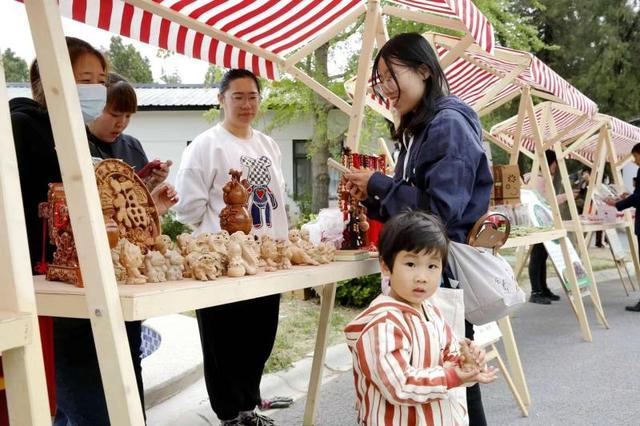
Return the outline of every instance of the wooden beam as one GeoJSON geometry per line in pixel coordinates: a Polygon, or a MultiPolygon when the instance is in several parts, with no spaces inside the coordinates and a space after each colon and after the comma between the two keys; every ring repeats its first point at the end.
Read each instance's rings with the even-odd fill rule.
{"type": "Polygon", "coordinates": [[[478,111],[482,109],[485,105],[491,102],[497,94],[501,91],[508,85],[514,82],[515,79],[526,69],[527,65],[521,64],[513,69],[512,71],[502,77],[500,81],[491,88],[477,103],[473,106],[474,110],[478,111]]]}
{"type": "Polygon", "coordinates": [[[273,62],[281,67],[284,63],[284,59],[274,53],[213,27],[151,0],[125,0],[131,5],[185,27],[222,42],[273,62]]]}
{"type": "Polygon", "coordinates": [[[52,107],[48,110],[61,172],[81,270],[84,277],[92,277],[86,284],[86,296],[99,365],[111,424],[127,426],[140,425],[144,423],[122,312],[118,297],[118,287],[116,282],[99,198],[77,91],[57,5],[55,1],[25,0],[25,5],[35,48],[47,104],[52,107]]]}
{"type": "Polygon", "coordinates": [[[573,143],[567,148],[563,152],[562,158],[567,158],[567,156],[581,147],[586,142],[593,137],[595,133],[599,131],[606,123],[602,122],[599,122],[593,126],[586,131],[573,143]]]}
{"type": "Polygon", "coordinates": [[[513,143],[513,147],[511,152],[509,164],[513,165],[517,165],[518,163],[519,152],[521,151],[522,143],[522,130],[526,116],[526,102],[525,98],[529,94],[525,91],[521,97],[519,104],[516,127],[514,135],[513,143]]]}
{"type": "Polygon", "coordinates": [[[381,13],[378,17],[378,23],[376,29],[376,43],[378,50],[389,40],[389,36],[387,28],[384,21],[384,17],[381,13]]]}
{"type": "Polygon", "coordinates": [[[352,106],[327,88],[300,69],[294,66],[288,69],[288,73],[305,84],[329,102],[334,105],[346,114],[350,115],[352,111],[352,106]]]}
{"type": "MultiPolygon", "coordinates": [[[[1,351],[10,423],[18,425],[51,425],[46,386],[45,374],[33,283],[18,167],[8,104],[8,96],[3,67],[0,66],[0,154],[0,223],[0,252],[4,254],[0,259],[0,311],[19,312],[30,313],[20,321],[23,325],[21,332],[12,329],[21,346],[9,349],[9,336],[0,332],[5,344],[1,351]],[[30,332],[25,334],[26,326],[30,332]]],[[[35,144],[39,141],[28,141],[35,144]]]]}
{"type": "Polygon", "coordinates": [[[520,96],[520,91],[515,91],[504,98],[500,99],[500,102],[491,103],[481,109],[476,111],[480,118],[492,112],[496,109],[500,107],[519,96],[520,96]]]}
{"type": "Polygon", "coordinates": [[[333,24],[330,31],[326,31],[318,37],[299,49],[284,60],[283,67],[285,71],[297,64],[302,59],[329,41],[349,26],[356,22],[359,16],[366,12],[366,9],[364,5],[360,5],[354,9],[339,21],[333,24]]]}
{"type": "Polygon", "coordinates": [[[444,57],[440,59],[440,64],[442,69],[445,70],[457,59],[460,58],[465,51],[474,41],[473,37],[467,32],[463,38],[451,48],[449,50],[444,57]]]}
{"type": "Polygon", "coordinates": [[[380,7],[380,0],[368,0],[364,28],[362,45],[358,65],[357,76],[352,107],[345,145],[350,148],[355,152],[358,151],[360,135],[366,101],[368,81],[367,75],[371,62],[372,54],[375,42],[376,30],[381,12],[380,7]]]}

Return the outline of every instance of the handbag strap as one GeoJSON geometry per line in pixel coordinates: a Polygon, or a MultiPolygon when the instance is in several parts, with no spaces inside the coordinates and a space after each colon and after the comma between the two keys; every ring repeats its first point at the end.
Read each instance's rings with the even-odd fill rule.
{"type": "Polygon", "coordinates": [[[511,228],[509,219],[504,214],[496,212],[488,212],[479,219],[474,225],[468,235],[467,240],[467,244],[471,246],[492,249],[494,253],[505,244],[509,236],[511,228]],[[505,231],[499,230],[499,225],[505,225],[505,231]]]}

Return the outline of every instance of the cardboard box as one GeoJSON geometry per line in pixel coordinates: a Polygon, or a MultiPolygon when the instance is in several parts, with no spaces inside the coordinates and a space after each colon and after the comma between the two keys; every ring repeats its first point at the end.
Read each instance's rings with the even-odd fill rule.
{"type": "Polygon", "coordinates": [[[491,199],[496,200],[494,204],[508,204],[503,202],[499,203],[497,200],[514,199],[519,199],[520,195],[521,181],[519,169],[517,165],[498,165],[492,167],[494,183],[491,194],[491,199]]]}

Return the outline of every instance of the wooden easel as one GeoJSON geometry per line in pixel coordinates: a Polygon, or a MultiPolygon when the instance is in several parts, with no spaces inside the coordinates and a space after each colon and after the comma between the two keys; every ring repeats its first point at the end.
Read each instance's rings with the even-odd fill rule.
{"type": "Polygon", "coordinates": [[[32,425],[43,426],[51,424],[41,343],[37,317],[29,253],[19,180],[18,168],[11,124],[9,117],[8,98],[3,67],[0,65],[0,232],[3,236],[0,240],[0,251],[3,255],[0,261],[0,346],[9,413],[10,423],[16,425],[32,425]]]}

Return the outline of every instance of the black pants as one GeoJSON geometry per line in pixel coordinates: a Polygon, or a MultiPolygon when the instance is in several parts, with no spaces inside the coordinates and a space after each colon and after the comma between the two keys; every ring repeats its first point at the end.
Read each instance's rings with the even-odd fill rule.
{"type": "Polygon", "coordinates": [[[534,245],[531,251],[529,265],[529,276],[531,284],[531,293],[536,294],[544,292],[548,290],[546,279],[546,263],[548,256],[547,252],[543,244],[539,243],[534,245]]]}
{"type": "MultiPolygon", "coordinates": [[[[91,326],[89,320],[81,319],[54,318],[54,345],[56,380],[56,395],[57,411],[53,426],[106,426],[110,425],[107,408],[91,326]]],[[[141,360],[141,321],[125,322],[140,400],[144,408],[141,360]]]]}
{"type": "Polygon", "coordinates": [[[197,310],[197,316],[203,353],[204,375],[211,406],[220,420],[229,420],[234,418],[242,411],[252,410],[261,402],[260,391],[260,383],[264,367],[272,351],[278,324],[280,294],[240,302],[197,310]]]}

